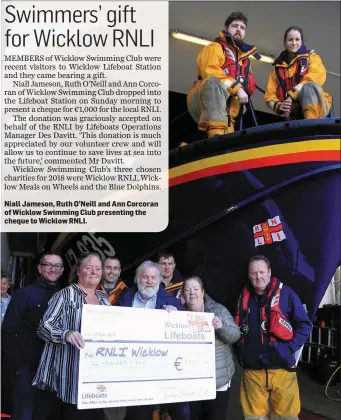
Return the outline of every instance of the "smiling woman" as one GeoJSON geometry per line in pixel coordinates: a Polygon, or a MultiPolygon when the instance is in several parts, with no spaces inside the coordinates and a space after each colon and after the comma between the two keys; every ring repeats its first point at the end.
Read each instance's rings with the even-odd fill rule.
{"type": "Polygon", "coordinates": [[[95,254],[90,254],[83,258],[77,269],[78,280],[78,284],[79,288],[85,292],[87,296],[86,299],[86,303],[98,305],[100,302],[96,292],[97,287],[101,279],[102,273],[102,262],[99,256],[95,254]]]}
{"type": "Polygon", "coordinates": [[[215,331],[215,349],[216,371],[216,387],[217,391],[215,400],[197,401],[190,403],[191,411],[191,418],[196,419],[200,418],[203,420],[225,420],[228,406],[230,383],[235,371],[231,345],[239,340],[240,336],[239,329],[229,311],[222,305],[216,302],[205,293],[203,280],[197,276],[191,276],[184,281],[183,288],[183,293],[186,304],[185,309],[189,311],[198,312],[208,312],[214,314],[212,325],[215,331]]]}
{"type": "MultiPolygon", "coordinates": [[[[84,340],[80,332],[83,304],[102,305],[111,305],[105,293],[96,289],[102,276],[102,262],[100,256],[95,253],[86,253],[79,258],[71,285],[55,294],[51,300],[38,329],[38,336],[46,342],[36,375],[32,384],[43,391],[54,391],[63,403],[64,419],[69,420],[77,419],[82,420],[94,419],[101,418],[101,413],[94,410],[77,410],[79,350],[84,347],[84,340]]],[[[41,264],[41,270],[46,270],[47,273],[53,273],[58,270],[59,261],[50,261],[46,264],[41,264]]]]}
{"type": "Polygon", "coordinates": [[[326,70],[319,55],[312,50],[308,50],[304,43],[303,30],[297,26],[291,26],[285,31],[284,38],[284,43],[285,49],[274,62],[275,68],[270,74],[264,98],[268,106],[276,113],[290,119],[310,119],[326,117],[330,111],[332,103],[332,99],[330,95],[323,91],[322,87],[326,80],[326,70]]]}

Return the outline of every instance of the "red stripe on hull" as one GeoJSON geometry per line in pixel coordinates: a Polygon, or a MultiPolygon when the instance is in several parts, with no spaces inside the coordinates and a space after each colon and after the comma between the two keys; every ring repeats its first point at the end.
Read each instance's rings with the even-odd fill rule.
{"type": "Polygon", "coordinates": [[[215,175],[243,170],[252,169],[263,167],[275,166],[295,163],[323,161],[340,161],[340,150],[330,150],[328,151],[312,151],[290,154],[265,157],[230,163],[207,168],[169,179],[169,185],[170,187],[191,181],[215,175]]]}

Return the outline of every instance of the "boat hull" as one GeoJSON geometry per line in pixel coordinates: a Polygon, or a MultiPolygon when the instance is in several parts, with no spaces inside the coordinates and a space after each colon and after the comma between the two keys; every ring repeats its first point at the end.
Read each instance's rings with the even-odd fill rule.
{"type": "Polygon", "coordinates": [[[51,242],[54,249],[62,252],[69,266],[73,265],[80,254],[86,250],[100,252],[102,256],[117,255],[122,258],[124,279],[131,284],[135,267],[145,259],[152,259],[164,248],[170,249],[175,255],[179,271],[185,276],[195,273],[203,277],[208,293],[233,311],[240,290],[247,281],[247,260],[256,253],[266,255],[271,261],[273,273],[298,292],[312,318],[333,275],[340,262],[340,121],[336,119],[286,124],[275,124],[207,141],[195,143],[183,149],[173,150],[170,154],[169,191],[169,226],[161,233],[102,233],[64,234],[51,242]]]}

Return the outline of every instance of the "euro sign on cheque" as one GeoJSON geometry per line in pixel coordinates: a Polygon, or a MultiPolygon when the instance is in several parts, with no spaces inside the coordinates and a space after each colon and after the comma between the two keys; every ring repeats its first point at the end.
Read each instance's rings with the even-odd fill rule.
{"type": "Polygon", "coordinates": [[[212,399],[216,398],[215,357],[215,336],[212,324],[213,314],[177,311],[158,310],[88,305],[83,305],[81,333],[85,341],[85,346],[80,352],[78,391],[78,409],[85,409],[107,407],[150,405],[176,402],[212,399]]]}

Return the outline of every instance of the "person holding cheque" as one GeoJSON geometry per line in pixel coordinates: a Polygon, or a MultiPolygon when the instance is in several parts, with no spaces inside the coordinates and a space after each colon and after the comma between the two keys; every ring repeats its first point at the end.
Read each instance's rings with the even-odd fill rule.
{"type": "Polygon", "coordinates": [[[98,420],[103,418],[103,410],[77,410],[77,404],[79,359],[80,355],[79,350],[84,347],[84,339],[80,333],[83,304],[111,306],[106,293],[96,289],[102,277],[102,262],[100,256],[95,253],[86,253],[79,258],[71,285],[55,294],[49,301],[49,305],[40,323],[37,334],[46,342],[36,375],[33,380],[33,385],[42,390],[55,392],[57,396],[63,403],[63,420],[98,420]]]}
{"type": "MultiPolygon", "coordinates": [[[[160,285],[163,280],[162,273],[162,269],[160,265],[151,261],[145,261],[136,269],[135,278],[135,286],[122,293],[117,303],[118,306],[127,307],[151,309],[161,309],[170,312],[174,310],[184,310],[180,301],[166,291],[160,285]]],[[[127,408],[126,420],[152,420],[153,417],[154,405],[143,405],[141,406],[131,406],[127,408]]],[[[167,405],[168,413],[172,420],[187,420],[189,408],[187,403],[173,403],[167,405]]]]}
{"type": "Polygon", "coordinates": [[[215,330],[215,347],[216,369],[216,400],[195,401],[190,403],[191,413],[191,420],[225,420],[228,405],[230,381],[235,371],[231,345],[239,340],[240,336],[239,328],[234,321],[233,317],[225,307],[216,302],[205,293],[202,279],[196,276],[193,276],[186,279],[183,286],[183,293],[185,301],[184,309],[188,311],[199,312],[209,312],[215,315],[212,321],[213,326],[215,330]]]}

